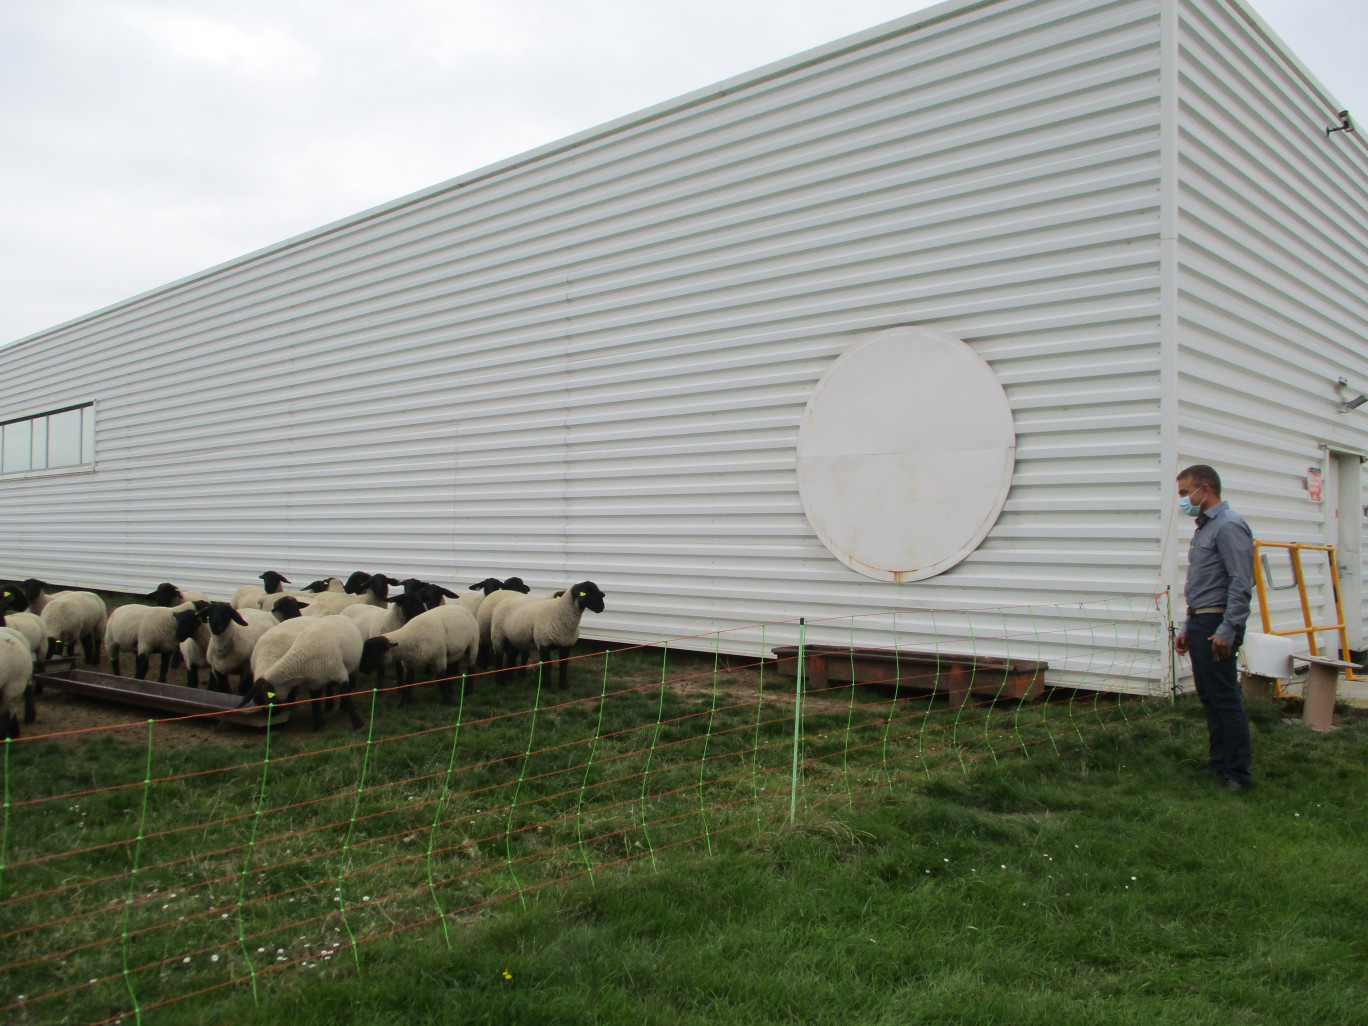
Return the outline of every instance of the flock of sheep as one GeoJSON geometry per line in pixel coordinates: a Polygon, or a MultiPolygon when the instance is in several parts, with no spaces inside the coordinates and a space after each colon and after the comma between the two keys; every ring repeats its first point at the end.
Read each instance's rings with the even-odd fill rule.
{"type": "Polygon", "coordinates": [[[545,597],[534,596],[520,578],[488,578],[459,593],[413,577],[400,581],[383,574],[353,573],[346,581],[328,577],[293,593],[282,588],[292,582],[277,572],[261,573],[262,584],[240,587],[227,602],[165,582],[137,602],[108,611],[102,597],[90,591],[47,592],[43,581],[0,582],[0,715],[4,738],[18,738],[21,710],[24,724],[35,722],[33,673],[56,654],[73,655],[79,641],[87,664],[96,665],[102,643],[117,676],[122,655],[133,654],[136,679],[146,680],[153,656],[160,656],[159,680],[164,684],[173,661],[184,661],[189,687],[197,687],[203,670],[211,688],[227,692],[235,675],[243,705],[288,701],[296,691],[309,694],[314,730],[322,729],[325,696],[341,693],[341,706],[356,729],[364,724],[350,700],[357,673],[373,673],[378,687],[384,687],[391,668],[403,702],[410,702],[415,683],[437,680],[444,703],[452,703],[450,679],[474,668],[492,666],[502,681],[513,667],[560,658],[559,687],[568,687],[567,657],[578,638],[583,611],[603,612],[605,594],[589,580],[545,597]]]}

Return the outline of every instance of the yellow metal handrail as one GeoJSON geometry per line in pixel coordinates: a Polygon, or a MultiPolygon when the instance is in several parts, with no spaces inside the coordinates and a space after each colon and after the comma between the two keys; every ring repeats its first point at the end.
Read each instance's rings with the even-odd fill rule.
{"type": "MultiPolygon", "coordinates": [[[[1253,543],[1255,579],[1264,633],[1282,636],[1305,634],[1311,656],[1320,655],[1315,634],[1326,631],[1338,631],[1341,659],[1348,659],[1349,647],[1339,582],[1338,567],[1334,545],[1268,542],[1255,539],[1253,543]],[[1303,614],[1304,627],[1280,630],[1272,630],[1267,592],[1270,586],[1261,573],[1260,548],[1284,549],[1288,551],[1303,614]],[[1332,624],[1314,625],[1300,554],[1305,551],[1324,552],[1327,556],[1337,622],[1332,624]]],[[[1348,680],[1367,679],[1347,669],[1344,677],[1348,680]]]]}

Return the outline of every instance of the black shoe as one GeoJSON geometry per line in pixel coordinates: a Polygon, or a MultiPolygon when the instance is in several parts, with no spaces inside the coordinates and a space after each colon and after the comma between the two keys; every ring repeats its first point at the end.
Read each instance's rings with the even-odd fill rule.
{"type": "Polygon", "coordinates": [[[1221,782],[1219,786],[1224,790],[1236,792],[1248,790],[1251,785],[1242,783],[1226,776],[1221,782]]]}
{"type": "Polygon", "coordinates": [[[1200,775],[1205,776],[1223,776],[1223,771],[1212,765],[1205,765],[1199,772],[1200,775]]]}

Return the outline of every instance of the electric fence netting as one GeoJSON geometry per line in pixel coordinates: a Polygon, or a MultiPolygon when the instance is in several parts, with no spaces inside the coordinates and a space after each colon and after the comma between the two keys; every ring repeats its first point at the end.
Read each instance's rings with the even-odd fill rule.
{"type": "Polygon", "coordinates": [[[616,873],[649,872],[666,860],[703,859],[729,840],[915,787],[938,773],[968,773],[976,763],[1084,747],[1169,694],[1166,610],[1162,596],[1043,605],[869,614],[749,626],[737,634],[754,653],[740,656],[732,631],[574,657],[569,690],[556,688],[559,665],[536,665],[508,684],[480,674],[465,679],[453,706],[436,705],[436,688],[423,688],[406,717],[389,691],[358,690],[355,705],[370,714],[362,731],[313,735],[299,725],[237,736],[233,746],[165,744],[165,735],[192,717],[29,737],[3,744],[4,817],[0,823],[0,1017],[37,1022],[138,1022],[169,1003],[238,989],[259,997],[280,972],[365,972],[365,945],[404,932],[437,944],[504,904],[525,905],[548,888],[616,873]],[[1027,701],[1016,690],[1022,665],[1034,690],[1027,701]],[[825,680],[808,679],[818,650],[825,680]],[[794,656],[776,661],[774,649],[788,645],[794,656]]]}

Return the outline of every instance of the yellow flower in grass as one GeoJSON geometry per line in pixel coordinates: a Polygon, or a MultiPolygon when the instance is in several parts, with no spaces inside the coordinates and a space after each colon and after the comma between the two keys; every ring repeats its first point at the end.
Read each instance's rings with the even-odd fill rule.
{"type": "Polygon", "coordinates": [[[506,969],[501,971],[502,977],[506,980],[511,980],[512,976],[510,972],[506,969]]]}

